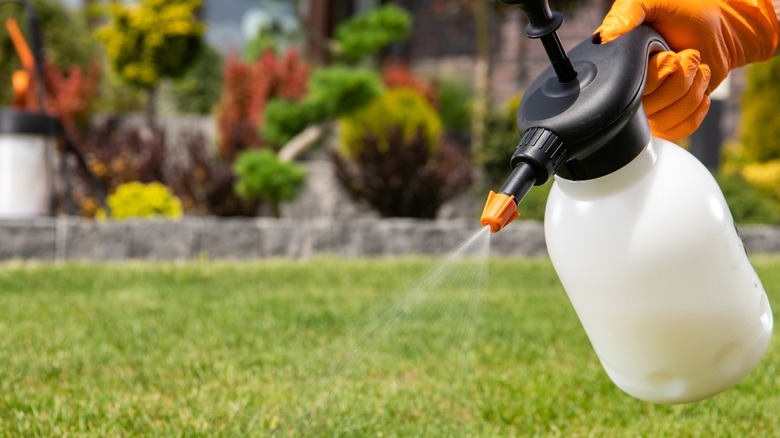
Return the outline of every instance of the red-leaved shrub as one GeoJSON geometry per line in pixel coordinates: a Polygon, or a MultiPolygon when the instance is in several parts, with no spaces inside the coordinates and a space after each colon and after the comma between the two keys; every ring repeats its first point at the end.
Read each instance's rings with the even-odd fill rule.
{"type": "Polygon", "coordinates": [[[434,107],[438,107],[438,93],[435,86],[432,82],[413,74],[408,66],[397,62],[385,64],[382,68],[382,79],[384,84],[389,88],[410,88],[416,91],[422,96],[434,107]]]}
{"type": "Polygon", "coordinates": [[[238,152],[253,147],[258,147],[262,144],[259,134],[262,118],[262,114],[266,104],[271,98],[280,97],[291,100],[298,100],[306,93],[306,84],[309,74],[309,69],[301,59],[297,51],[291,50],[280,56],[269,49],[256,62],[247,63],[231,57],[227,60],[223,77],[223,95],[217,118],[220,139],[219,154],[223,159],[232,160],[238,152]]]}
{"type": "Polygon", "coordinates": [[[71,66],[66,75],[52,63],[46,62],[44,71],[47,93],[47,110],[59,119],[68,135],[76,137],[70,140],[76,143],[82,138],[90,120],[93,104],[96,98],[100,82],[101,72],[99,61],[94,60],[86,70],[75,65],[71,66]]]}

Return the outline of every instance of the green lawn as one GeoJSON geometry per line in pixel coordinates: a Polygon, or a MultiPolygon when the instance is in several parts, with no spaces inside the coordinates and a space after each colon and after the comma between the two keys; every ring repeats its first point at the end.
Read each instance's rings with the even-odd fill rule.
{"type": "MultiPolygon", "coordinates": [[[[145,264],[67,265],[0,263],[0,436],[38,435],[145,436],[195,435],[266,436],[777,436],[780,431],[780,351],[777,336],[759,367],[735,388],[704,402],[680,406],[653,405],[628,397],[613,385],[602,370],[548,260],[484,260],[478,257],[446,264],[440,259],[353,260],[325,259],[239,263],[208,262],[145,264]]],[[[780,310],[780,258],[753,259],[776,308],[780,310]]]]}

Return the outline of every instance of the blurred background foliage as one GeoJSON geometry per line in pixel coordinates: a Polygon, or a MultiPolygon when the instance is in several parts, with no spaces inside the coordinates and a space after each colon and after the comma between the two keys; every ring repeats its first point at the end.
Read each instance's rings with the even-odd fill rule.
{"type": "MultiPolygon", "coordinates": [[[[59,70],[67,71],[73,64],[86,70],[95,59],[99,59],[101,51],[101,46],[94,38],[89,30],[83,17],[73,13],[55,0],[30,0],[35,9],[42,29],[44,33],[46,56],[59,70]]],[[[0,20],[3,24],[0,28],[0,78],[10,78],[13,71],[21,69],[21,65],[4,23],[9,18],[15,18],[25,35],[29,35],[28,23],[22,7],[14,3],[4,3],[0,8],[0,20]]],[[[4,105],[10,104],[12,93],[11,87],[0,87],[0,99],[4,105]]]]}
{"type": "MultiPolygon", "coordinates": [[[[202,40],[205,24],[197,19],[201,0],[143,0],[133,3],[90,2],[86,12],[69,10],[54,0],[32,0],[41,23],[48,62],[45,68],[46,108],[62,120],[72,153],[65,154],[61,171],[69,179],[58,199],[59,211],[94,217],[103,202],[101,196],[132,182],[165,184],[180,201],[185,214],[242,215],[279,214],[279,203],[295,198],[301,187],[297,178],[282,178],[284,196],[268,195],[267,169],[292,167],[297,158],[319,154],[330,159],[337,179],[346,192],[385,216],[435,217],[442,203],[470,190],[479,195],[500,186],[509,173],[509,159],[520,139],[514,118],[523,90],[505,102],[490,102],[486,113],[474,113],[479,91],[465,77],[421,75],[408,65],[387,57],[388,48],[410,37],[414,18],[405,10],[391,3],[339,21],[330,38],[317,34],[328,55],[322,60],[308,59],[300,49],[309,29],[295,20],[295,14],[260,22],[242,52],[224,57],[202,40]],[[171,115],[203,115],[215,121],[216,140],[192,131],[172,137],[151,116],[160,106],[171,115]],[[290,148],[315,127],[318,137],[290,155],[290,148]],[[146,123],[133,122],[127,115],[147,112],[146,123]],[[483,118],[484,130],[474,131],[476,117],[483,118]],[[250,191],[248,181],[265,181],[250,191]],[[87,166],[80,167],[73,153],[80,155],[87,166]],[[169,144],[175,144],[179,155],[173,154],[169,144]],[[159,100],[154,91],[162,84],[159,100]]],[[[780,119],[775,107],[780,98],[780,62],[776,59],[749,66],[742,104],[742,137],[724,149],[723,166],[715,173],[737,222],[780,224],[780,119]]],[[[532,190],[519,209],[525,219],[542,219],[550,183],[532,190]]],[[[7,78],[21,67],[5,28],[0,28],[0,75],[7,78]]],[[[454,4],[478,17],[476,0],[435,0],[430,8],[444,11],[454,4]]],[[[26,34],[28,30],[21,8],[11,5],[0,8],[0,19],[15,17],[26,34]]],[[[581,1],[556,1],[550,5],[570,16],[586,3],[581,1]]],[[[0,98],[7,107],[12,99],[10,87],[0,88],[0,98]]],[[[295,8],[296,2],[265,2],[278,8],[295,8]]]]}

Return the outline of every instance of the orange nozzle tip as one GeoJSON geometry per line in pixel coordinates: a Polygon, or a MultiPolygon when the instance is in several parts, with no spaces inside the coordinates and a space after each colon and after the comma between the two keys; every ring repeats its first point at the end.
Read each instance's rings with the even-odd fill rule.
{"type": "Polygon", "coordinates": [[[519,216],[516,205],[514,201],[515,197],[511,195],[499,194],[491,191],[487,199],[480,221],[483,226],[489,226],[492,233],[498,232],[519,216]]]}

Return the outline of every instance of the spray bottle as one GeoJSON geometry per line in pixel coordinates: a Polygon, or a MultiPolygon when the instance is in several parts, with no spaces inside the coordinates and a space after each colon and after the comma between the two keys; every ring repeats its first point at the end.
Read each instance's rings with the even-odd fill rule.
{"type": "Polygon", "coordinates": [[[652,137],[641,102],[649,56],[669,48],[661,36],[648,26],[641,26],[610,43],[601,44],[597,37],[587,39],[566,54],[555,32],[563,22],[562,14],[551,11],[545,0],[500,0],[505,4],[519,6],[528,18],[526,37],[540,39],[552,64],[527,89],[516,116],[522,139],[510,162],[513,170],[498,193],[490,193],[480,222],[496,233],[517,217],[517,206],[532,187],[555,178],[547,203],[544,228],[548,254],[605,371],[617,386],[634,397],[651,402],[674,404],[701,400],[722,392],[742,380],[759,361],[768,346],[774,321],[764,288],[749,261],[724,198],[711,173],[685,150],[670,142],[652,137]]]}

